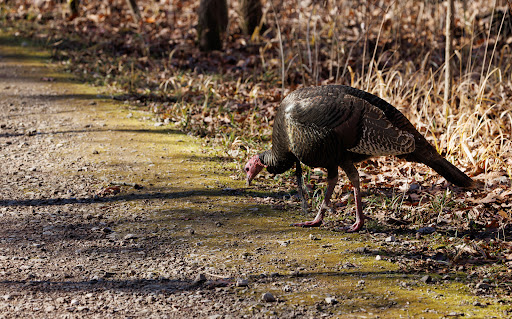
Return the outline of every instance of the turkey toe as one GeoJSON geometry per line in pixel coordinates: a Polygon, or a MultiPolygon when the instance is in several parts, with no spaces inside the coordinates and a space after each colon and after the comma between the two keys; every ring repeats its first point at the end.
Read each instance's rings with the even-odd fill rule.
{"type": "Polygon", "coordinates": [[[349,233],[354,232],[358,232],[363,227],[364,223],[365,222],[359,221],[348,227],[343,228],[343,230],[349,233]]]}
{"type": "Polygon", "coordinates": [[[298,223],[291,224],[291,226],[307,228],[314,227],[319,227],[322,225],[323,221],[322,220],[316,221],[318,220],[312,220],[314,221],[309,221],[298,223]]]}

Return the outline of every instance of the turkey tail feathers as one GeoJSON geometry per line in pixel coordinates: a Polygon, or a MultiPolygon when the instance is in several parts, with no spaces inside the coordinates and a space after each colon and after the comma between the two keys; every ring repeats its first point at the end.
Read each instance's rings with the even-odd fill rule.
{"type": "Polygon", "coordinates": [[[478,188],[480,185],[448,161],[439,155],[434,159],[427,161],[422,162],[427,165],[433,169],[447,180],[452,183],[458,186],[466,188],[478,188]]]}

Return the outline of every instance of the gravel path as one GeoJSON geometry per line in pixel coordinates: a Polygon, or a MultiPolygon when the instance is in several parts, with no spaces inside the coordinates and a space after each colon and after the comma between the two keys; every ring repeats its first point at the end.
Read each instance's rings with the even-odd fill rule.
{"type": "MultiPolygon", "coordinates": [[[[187,217],[187,201],[200,211],[206,208],[207,202],[196,199],[193,186],[195,170],[205,169],[199,160],[191,164],[184,154],[198,153],[201,147],[196,140],[171,132],[154,134],[153,123],[129,119],[134,115],[128,110],[112,107],[109,101],[98,96],[94,89],[74,83],[45,63],[44,59],[26,49],[3,47],[0,53],[0,215],[2,222],[0,233],[0,318],[106,318],[110,317],[169,318],[218,318],[241,317],[251,311],[240,311],[258,303],[258,298],[244,299],[236,295],[236,289],[213,280],[205,283],[206,257],[199,259],[194,249],[200,245],[182,238],[195,234],[190,225],[180,225],[187,217]],[[182,163],[183,176],[172,176],[173,172],[160,173],[158,160],[182,163]],[[129,186],[112,186],[108,182],[134,180],[144,188],[139,190],[129,186]],[[158,135],[173,135],[174,145],[159,145],[158,135]],[[181,207],[176,216],[161,213],[168,206],[181,207]],[[163,224],[152,222],[162,218],[163,224]],[[175,150],[168,158],[164,155],[175,150]]],[[[212,178],[210,188],[220,189],[219,180],[212,178]]]]}

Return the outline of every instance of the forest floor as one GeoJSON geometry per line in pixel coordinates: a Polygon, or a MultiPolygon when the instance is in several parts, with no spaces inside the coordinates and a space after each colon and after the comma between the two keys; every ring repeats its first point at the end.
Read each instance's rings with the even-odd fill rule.
{"type": "Polygon", "coordinates": [[[79,83],[50,63],[46,53],[23,42],[19,44],[0,45],[0,220],[0,318],[106,318],[110,317],[169,318],[238,318],[242,317],[309,318],[332,317],[355,318],[443,317],[496,318],[511,316],[512,307],[508,284],[496,279],[495,273],[507,274],[505,262],[497,263],[479,246],[458,244],[458,256],[449,256],[448,248],[453,246],[453,236],[440,234],[427,227],[418,232],[396,231],[400,227],[382,228],[374,226],[354,235],[333,231],[329,228],[305,229],[289,227],[290,223],[304,219],[297,209],[282,209],[297,205],[272,191],[246,189],[236,170],[240,166],[204,140],[186,135],[166,125],[152,121],[150,113],[125,103],[117,103],[97,89],[79,83]]]}

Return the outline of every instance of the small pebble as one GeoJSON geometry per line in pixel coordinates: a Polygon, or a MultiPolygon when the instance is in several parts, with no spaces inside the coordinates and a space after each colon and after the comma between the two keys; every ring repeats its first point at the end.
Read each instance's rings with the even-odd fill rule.
{"type": "Polygon", "coordinates": [[[420,281],[424,282],[425,283],[431,283],[432,281],[432,277],[430,275],[426,275],[422,277],[421,277],[420,281]]]}
{"type": "Polygon", "coordinates": [[[247,279],[237,279],[236,286],[240,287],[244,287],[248,286],[249,282],[247,279]]]}
{"type": "Polygon", "coordinates": [[[396,242],[396,237],[392,235],[388,237],[384,240],[387,242],[396,242]]]}
{"type": "Polygon", "coordinates": [[[410,191],[416,190],[420,189],[420,185],[416,183],[414,183],[410,185],[409,190],[410,191]]]}
{"type": "Polygon", "coordinates": [[[79,304],[79,301],[76,299],[72,299],[70,303],[72,306],[75,306],[79,304]]]}
{"type": "Polygon", "coordinates": [[[309,237],[310,240],[319,240],[321,239],[313,234],[310,234],[309,237]]]}
{"type": "Polygon", "coordinates": [[[429,234],[430,234],[436,231],[436,228],[432,227],[423,227],[419,229],[418,228],[417,232],[422,235],[429,234]]]}
{"type": "Polygon", "coordinates": [[[55,306],[51,305],[46,307],[45,308],[45,312],[51,312],[55,310],[55,306]]]}
{"type": "Polygon", "coordinates": [[[378,254],[375,258],[375,260],[379,261],[380,260],[383,258],[379,255],[378,254]]]}
{"type": "Polygon", "coordinates": [[[262,294],[262,300],[266,302],[275,302],[276,300],[276,298],[269,292],[262,294]]]}
{"type": "Polygon", "coordinates": [[[484,282],[480,282],[476,284],[475,288],[477,289],[488,290],[490,287],[490,285],[484,282]]]}
{"type": "Polygon", "coordinates": [[[326,297],[325,300],[327,304],[333,304],[333,305],[338,303],[338,302],[335,298],[331,297],[326,297]]]}
{"type": "Polygon", "coordinates": [[[454,317],[460,317],[464,316],[464,313],[461,313],[452,311],[452,312],[449,313],[445,316],[454,317]]]}
{"type": "Polygon", "coordinates": [[[130,234],[128,234],[124,236],[124,240],[133,240],[138,238],[137,235],[129,233],[130,234]]]}
{"type": "Polygon", "coordinates": [[[206,277],[203,273],[199,273],[196,277],[193,282],[193,284],[199,284],[205,282],[206,282],[207,278],[206,277]]]}
{"type": "Polygon", "coordinates": [[[370,251],[367,247],[366,247],[359,247],[355,249],[354,248],[354,253],[366,254],[371,252],[370,251]]]}

